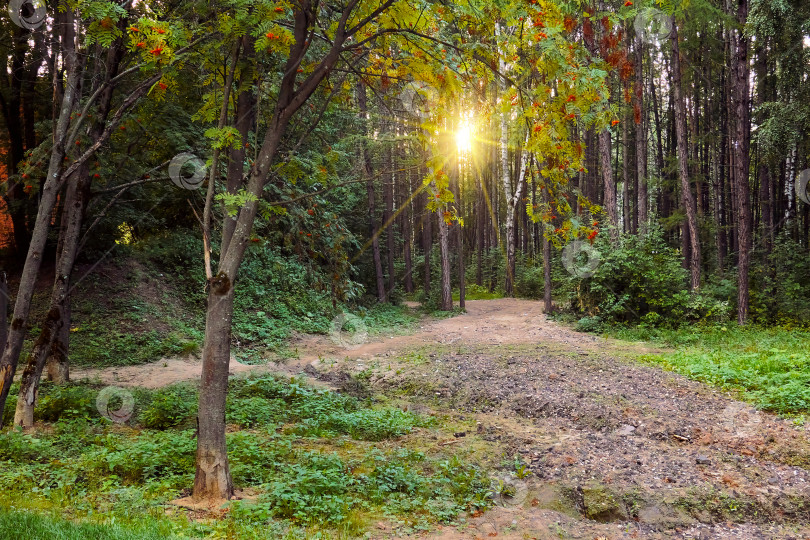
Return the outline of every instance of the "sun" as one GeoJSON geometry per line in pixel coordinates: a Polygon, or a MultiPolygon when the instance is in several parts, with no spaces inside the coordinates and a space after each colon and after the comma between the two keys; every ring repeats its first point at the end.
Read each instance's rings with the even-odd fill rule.
{"type": "Polygon", "coordinates": [[[471,151],[472,143],[472,129],[469,121],[465,119],[459,126],[456,133],[456,141],[459,152],[464,153],[471,151]]]}

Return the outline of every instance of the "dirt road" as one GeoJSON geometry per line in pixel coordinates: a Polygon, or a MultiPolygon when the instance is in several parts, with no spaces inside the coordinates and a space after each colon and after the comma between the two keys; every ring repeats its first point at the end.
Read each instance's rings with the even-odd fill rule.
{"type": "MultiPolygon", "coordinates": [[[[641,352],[656,352],[642,344],[629,344],[578,333],[545,319],[540,303],[516,300],[468,301],[468,313],[449,319],[428,321],[412,335],[378,336],[372,341],[353,348],[347,335],[340,345],[326,337],[304,336],[295,343],[301,357],[261,369],[300,373],[345,390],[385,394],[469,427],[452,447],[466,449],[500,471],[496,474],[507,488],[495,509],[468,520],[463,527],[445,527],[428,535],[432,538],[717,538],[810,538],[810,443],[807,432],[778,417],[755,410],[707,386],[634,360],[641,352]],[[526,467],[516,475],[515,459],[526,467]]],[[[125,368],[88,373],[118,384],[142,384],[146,381],[171,382],[184,371],[170,368],[155,364],[150,372],[125,368]]],[[[200,375],[197,363],[187,363],[186,379],[200,375]]],[[[374,530],[374,537],[395,537],[396,529],[374,530]]],[[[250,369],[234,363],[234,371],[250,369]]]]}

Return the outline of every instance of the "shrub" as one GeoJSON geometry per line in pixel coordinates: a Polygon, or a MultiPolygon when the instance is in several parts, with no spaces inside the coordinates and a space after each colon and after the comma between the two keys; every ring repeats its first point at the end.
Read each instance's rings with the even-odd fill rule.
{"type": "Polygon", "coordinates": [[[94,389],[78,385],[68,384],[58,386],[44,385],[35,410],[35,417],[40,420],[47,421],[55,421],[61,418],[87,418],[99,415],[96,406],[96,399],[99,392],[94,389]]]}
{"type": "Polygon", "coordinates": [[[13,429],[1,435],[0,436],[0,461],[7,460],[18,462],[29,462],[33,461],[48,462],[54,454],[53,444],[50,441],[38,438],[22,432],[18,429],[13,429]]]}
{"type": "Polygon", "coordinates": [[[172,427],[177,426],[193,417],[196,412],[197,403],[196,392],[185,386],[179,385],[158,390],[152,393],[150,403],[141,412],[139,416],[139,422],[146,428],[163,430],[172,427]]]}
{"type": "Polygon", "coordinates": [[[601,258],[592,276],[578,277],[568,275],[566,289],[570,310],[588,317],[580,321],[580,328],[596,331],[603,324],[632,323],[642,323],[646,325],[677,327],[684,323],[702,320],[723,321],[729,317],[730,309],[728,302],[703,295],[690,293],[688,289],[688,272],[683,268],[680,253],[667,245],[659,228],[652,228],[645,237],[630,235],[620,237],[618,245],[612,245],[607,238],[599,238],[594,245],[601,258]]]}
{"type": "Polygon", "coordinates": [[[284,477],[270,483],[267,487],[267,492],[259,499],[269,506],[273,515],[305,523],[316,522],[339,524],[344,521],[358,500],[348,492],[355,482],[347,465],[335,454],[324,454],[310,453],[302,456],[302,461],[289,466],[284,477]]]}
{"type": "Polygon", "coordinates": [[[173,476],[193,474],[196,445],[193,431],[142,432],[137,439],[125,439],[112,435],[108,435],[100,441],[104,444],[94,452],[88,453],[84,458],[83,469],[96,471],[101,474],[110,472],[129,482],[142,483],[151,479],[162,479],[173,476]]]}
{"type": "Polygon", "coordinates": [[[331,433],[346,434],[357,440],[379,441],[403,435],[410,432],[413,427],[426,425],[429,421],[411,413],[392,408],[379,409],[381,410],[363,409],[352,412],[335,412],[324,417],[309,418],[300,424],[299,433],[308,435],[321,436],[331,433]]]}
{"type": "MultiPolygon", "coordinates": [[[[783,324],[787,323],[806,324],[810,319],[810,290],[807,286],[810,281],[810,265],[806,246],[790,238],[787,227],[776,239],[771,253],[766,255],[766,264],[760,263],[761,257],[755,257],[752,265],[750,295],[750,314],[757,322],[783,324]]],[[[736,303],[736,295],[728,299],[736,303]]]]}
{"type": "Polygon", "coordinates": [[[242,427],[250,428],[260,425],[269,423],[283,416],[283,411],[286,406],[285,401],[278,399],[268,399],[253,396],[255,397],[235,398],[229,397],[226,410],[226,421],[231,424],[236,424],[242,427]]]}
{"type": "Polygon", "coordinates": [[[239,485],[250,485],[261,484],[278,478],[280,469],[284,468],[284,463],[295,460],[294,452],[292,448],[291,439],[273,434],[269,438],[260,434],[244,432],[227,433],[227,441],[229,460],[233,481],[239,485]]]}
{"type": "Polygon", "coordinates": [[[538,266],[528,266],[522,269],[518,268],[515,283],[515,291],[518,296],[531,299],[539,299],[543,298],[544,292],[544,271],[542,265],[538,266]]]}

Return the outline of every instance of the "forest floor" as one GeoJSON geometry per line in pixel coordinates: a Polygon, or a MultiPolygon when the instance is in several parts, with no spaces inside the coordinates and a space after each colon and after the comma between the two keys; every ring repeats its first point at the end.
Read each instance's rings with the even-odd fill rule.
{"type": "MultiPolygon", "coordinates": [[[[545,318],[540,302],[506,299],[467,301],[467,313],[447,319],[426,319],[409,335],[378,335],[360,346],[341,346],[328,336],[297,336],[291,344],[300,357],[257,367],[231,362],[232,373],[255,370],[301,374],[341,391],[395,401],[400,407],[436,415],[454,431],[440,444],[450,451],[461,452],[494,471],[493,480],[506,486],[493,509],[422,536],[446,540],[468,538],[721,538],[725,539],[810,538],[810,433],[786,420],[755,409],[718,390],[637,360],[638,356],[660,352],[643,343],[630,343],[579,333],[545,318]]],[[[96,378],[107,384],[154,387],[199,377],[198,361],[172,359],[148,365],[77,371],[72,376],[96,378]]],[[[381,522],[370,531],[373,539],[402,536],[397,524],[381,522]]]]}

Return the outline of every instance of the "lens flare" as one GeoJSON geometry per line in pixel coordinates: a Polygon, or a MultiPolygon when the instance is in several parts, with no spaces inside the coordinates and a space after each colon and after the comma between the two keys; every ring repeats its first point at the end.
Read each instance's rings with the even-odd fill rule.
{"type": "Polygon", "coordinates": [[[472,143],[472,129],[468,121],[464,120],[456,132],[456,139],[458,150],[463,153],[471,151],[472,143]]]}

